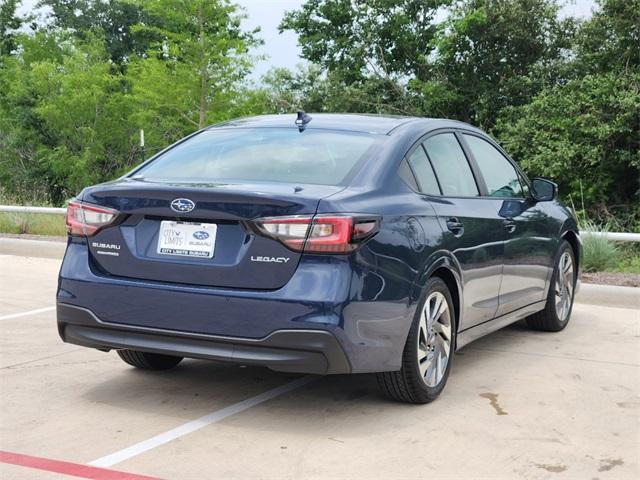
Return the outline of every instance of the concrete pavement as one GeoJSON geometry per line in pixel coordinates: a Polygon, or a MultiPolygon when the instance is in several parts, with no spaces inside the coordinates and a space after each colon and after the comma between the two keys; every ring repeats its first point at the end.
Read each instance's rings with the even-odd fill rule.
{"type": "MultiPolygon", "coordinates": [[[[631,479],[640,478],[640,311],[576,303],[571,325],[559,334],[534,333],[518,323],[469,345],[456,355],[450,380],[441,398],[429,405],[415,406],[392,403],[380,395],[371,375],[313,378],[309,383],[154,446],[107,468],[165,479],[275,478],[428,478],[631,479]]],[[[114,353],[107,354],[61,343],[57,335],[53,306],[59,260],[0,255],[0,450],[77,463],[84,465],[137,445],[198,419],[235,406],[297,378],[257,368],[191,360],[168,372],[141,372],[124,365],[114,353]]],[[[65,479],[58,474],[0,463],[0,479],[65,479]]]]}

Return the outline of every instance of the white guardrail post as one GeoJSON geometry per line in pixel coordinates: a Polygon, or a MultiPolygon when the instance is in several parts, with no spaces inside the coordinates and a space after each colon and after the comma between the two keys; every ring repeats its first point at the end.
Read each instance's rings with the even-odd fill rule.
{"type": "MultiPolygon", "coordinates": [[[[0,205],[0,212],[17,213],[42,214],[58,214],[63,215],[67,213],[65,208],[44,207],[22,206],[0,205]]],[[[612,241],[621,242],[640,242],[640,233],[612,232],[602,232],[580,231],[581,236],[587,235],[602,236],[607,238],[612,241]]]]}

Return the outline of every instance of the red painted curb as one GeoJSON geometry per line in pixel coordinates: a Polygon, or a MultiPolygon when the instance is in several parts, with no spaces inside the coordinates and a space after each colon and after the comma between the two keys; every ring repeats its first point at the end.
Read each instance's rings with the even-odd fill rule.
{"type": "Polygon", "coordinates": [[[68,462],[3,451],[0,451],[0,463],[10,464],[51,472],[92,480],[161,480],[157,478],[112,470],[68,462]]]}

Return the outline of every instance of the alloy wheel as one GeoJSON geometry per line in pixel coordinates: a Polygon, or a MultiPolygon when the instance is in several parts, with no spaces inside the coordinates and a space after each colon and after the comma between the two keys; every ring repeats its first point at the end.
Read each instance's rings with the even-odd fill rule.
{"type": "Polygon", "coordinates": [[[447,301],[444,295],[439,292],[433,292],[427,298],[421,314],[417,339],[417,347],[418,365],[422,379],[430,388],[438,385],[444,376],[450,358],[452,341],[452,328],[451,315],[447,301]]]}
{"type": "Polygon", "coordinates": [[[574,289],[574,270],[572,257],[568,251],[564,251],[559,260],[558,268],[555,286],[555,306],[558,319],[563,323],[567,318],[571,308],[574,289]]]}

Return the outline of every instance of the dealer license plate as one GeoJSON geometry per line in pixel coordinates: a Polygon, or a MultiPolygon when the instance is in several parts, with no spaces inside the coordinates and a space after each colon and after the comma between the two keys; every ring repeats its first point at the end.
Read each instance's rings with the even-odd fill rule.
{"type": "Polygon", "coordinates": [[[217,229],[217,225],[208,223],[197,223],[173,221],[161,221],[157,250],[159,254],[191,257],[208,258],[213,258],[217,229]]]}

